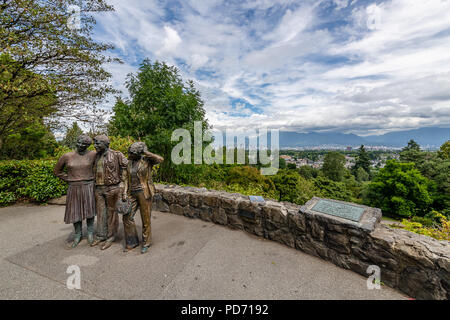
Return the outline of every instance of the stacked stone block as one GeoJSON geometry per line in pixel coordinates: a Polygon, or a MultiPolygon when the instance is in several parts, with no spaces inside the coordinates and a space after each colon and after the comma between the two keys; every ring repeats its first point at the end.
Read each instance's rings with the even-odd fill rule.
{"type": "Polygon", "coordinates": [[[154,198],[154,210],[181,215],[191,218],[196,218],[237,229],[278,242],[331,262],[343,268],[352,270],[367,277],[367,268],[373,264],[381,268],[381,281],[388,286],[398,289],[415,298],[422,299],[450,299],[450,242],[440,241],[403,230],[392,229],[379,224],[381,217],[381,210],[374,208],[365,207],[363,218],[358,223],[329,215],[314,212],[311,208],[319,199],[315,197],[302,207],[291,203],[273,201],[257,202],[250,201],[248,196],[220,191],[212,191],[201,188],[157,185],[157,193],[154,198]]]}

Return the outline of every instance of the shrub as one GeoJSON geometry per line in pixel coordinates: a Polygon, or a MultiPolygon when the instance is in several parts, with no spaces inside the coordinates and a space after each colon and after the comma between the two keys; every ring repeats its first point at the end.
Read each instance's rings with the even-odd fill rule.
{"type": "MultiPolygon", "coordinates": [[[[110,142],[110,148],[114,150],[119,151],[125,155],[127,158],[128,154],[128,149],[136,140],[133,139],[129,137],[128,137],[109,136],[110,142]]],[[[90,147],[93,151],[94,150],[93,145],[90,147]]]]}
{"type": "Polygon", "coordinates": [[[307,179],[316,178],[317,178],[319,171],[319,170],[306,165],[299,167],[298,171],[300,175],[307,179]]]}
{"type": "MultiPolygon", "coordinates": [[[[445,214],[443,214],[434,210],[433,210],[426,214],[424,218],[431,220],[433,224],[440,224],[441,222],[441,215],[444,215],[445,217],[445,214]]],[[[447,219],[450,219],[448,218],[450,217],[446,216],[447,219]]]]}
{"type": "Polygon", "coordinates": [[[6,206],[17,201],[17,197],[16,197],[15,193],[11,192],[7,192],[1,191],[0,194],[0,206],[6,206]]]}
{"type": "Polygon", "coordinates": [[[302,176],[300,176],[298,172],[290,170],[279,170],[277,174],[271,177],[271,179],[274,183],[278,194],[277,200],[282,201],[286,201],[302,205],[304,204],[314,196],[322,196],[321,192],[315,186],[313,182],[306,179],[302,176]]]}
{"type": "MultiPolygon", "coordinates": [[[[197,186],[203,183],[208,183],[212,181],[219,181],[223,182],[227,173],[227,168],[216,164],[209,165],[203,164],[180,164],[173,167],[174,176],[171,179],[165,182],[171,183],[173,184],[197,186]]],[[[158,179],[160,175],[155,175],[154,181],[164,182],[158,179]]],[[[169,158],[164,161],[171,161],[169,158]]]]}
{"type": "Polygon", "coordinates": [[[315,187],[320,191],[323,197],[338,200],[347,201],[351,201],[352,195],[343,182],[337,182],[329,179],[325,177],[319,176],[317,179],[313,179],[315,187]]]}
{"type": "Polygon", "coordinates": [[[3,206],[10,204],[22,199],[44,204],[48,199],[59,197],[65,194],[67,190],[67,184],[56,177],[53,173],[53,168],[56,162],[55,160],[14,160],[10,161],[0,161],[0,205],[3,206]]]}
{"type": "Polygon", "coordinates": [[[444,215],[437,213],[436,215],[440,220],[440,226],[431,227],[423,226],[422,223],[411,221],[403,218],[402,224],[405,225],[399,227],[394,225],[390,226],[396,228],[401,228],[415,233],[424,235],[432,237],[438,240],[445,240],[450,241],[450,222],[444,215]]]}
{"type": "Polygon", "coordinates": [[[434,223],[433,220],[429,219],[430,218],[420,217],[416,216],[411,219],[411,222],[415,222],[419,223],[424,226],[427,227],[432,227],[434,223]]]}
{"type": "MultiPolygon", "coordinates": [[[[129,137],[121,137],[109,136],[110,144],[110,148],[113,150],[119,151],[125,155],[126,156],[128,156],[128,147],[136,141],[129,137]]],[[[66,153],[74,150],[68,147],[69,146],[62,145],[55,149],[55,154],[54,158],[57,159],[66,153]]],[[[92,145],[90,145],[88,149],[91,150],[95,150],[93,143],[92,145]]]]}
{"type": "Polygon", "coordinates": [[[322,170],[323,174],[329,179],[337,182],[342,181],[346,170],[345,167],[346,160],[344,155],[338,152],[333,151],[326,154],[323,165],[322,170]]]}
{"type": "Polygon", "coordinates": [[[401,163],[394,160],[389,160],[384,168],[380,170],[378,174],[365,190],[363,195],[365,204],[382,209],[383,213],[389,216],[409,218],[415,216],[423,216],[429,211],[432,201],[428,189],[430,183],[428,179],[422,176],[413,163],[401,163]]]}
{"type": "Polygon", "coordinates": [[[253,185],[257,185],[261,186],[262,190],[267,191],[275,190],[275,186],[272,180],[265,176],[260,174],[260,172],[257,168],[248,166],[235,166],[230,169],[226,178],[225,181],[228,184],[253,185]]]}
{"type": "Polygon", "coordinates": [[[44,125],[42,120],[37,120],[25,127],[20,129],[13,134],[7,135],[4,139],[2,147],[0,151],[0,159],[4,160],[21,159],[38,159],[53,156],[55,149],[58,145],[52,132],[44,125]]]}
{"type": "Polygon", "coordinates": [[[73,150],[66,146],[60,146],[55,149],[54,157],[55,159],[59,159],[60,157],[66,153],[73,151],[73,150]]]}

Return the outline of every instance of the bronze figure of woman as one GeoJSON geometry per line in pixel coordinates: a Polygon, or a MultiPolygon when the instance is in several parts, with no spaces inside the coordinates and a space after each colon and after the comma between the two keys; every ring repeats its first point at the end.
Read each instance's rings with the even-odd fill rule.
{"type": "Polygon", "coordinates": [[[72,244],[72,248],[76,247],[80,242],[82,238],[82,221],[86,219],[88,236],[88,243],[91,244],[94,240],[95,195],[94,194],[94,179],[93,168],[96,152],[87,150],[92,143],[92,139],[87,135],[84,134],[77,137],[76,150],[65,154],[61,156],[54,168],[54,174],[68,183],[68,188],[64,220],[66,224],[74,224],[75,234],[72,244]],[[68,173],[64,172],[65,167],[68,173]]]}
{"type": "Polygon", "coordinates": [[[135,212],[139,209],[142,221],[142,244],[141,253],[146,253],[151,243],[151,210],[153,198],[155,193],[155,189],[152,178],[152,167],[165,159],[160,156],[147,151],[145,143],[141,142],[136,142],[129,147],[128,151],[127,180],[126,178],[124,197],[128,196],[131,199],[132,207],[131,213],[123,215],[123,223],[124,227],[126,251],[133,249],[139,245],[139,240],[134,219],[135,212]]]}

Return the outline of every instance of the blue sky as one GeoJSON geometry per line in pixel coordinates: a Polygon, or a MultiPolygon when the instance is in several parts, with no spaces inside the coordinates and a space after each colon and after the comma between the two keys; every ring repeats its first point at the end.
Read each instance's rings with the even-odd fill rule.
{"type": "Polygon", "coordinates": [[[355,0],[272,0],[233,1],[211,0],[160,1],[152,0],[110,0],[116,11],[97,16],[94,38],[114,44],[116,48],[110,53],[124,60],[124,64],[111,64],[106,67],[113,75],[112,84],[127,95],[124,83],[127,73],[136,72],[140,62],[147,57],[153,60],[162,60],[179,68],[184,79],[193,79],[202,95],[209,123],[218,129],[241,129],[270,128],[301,132],[327,130],[366,135],[431,126],[450,126],[450,0],[391,0],[387,1],[355,0]]]}

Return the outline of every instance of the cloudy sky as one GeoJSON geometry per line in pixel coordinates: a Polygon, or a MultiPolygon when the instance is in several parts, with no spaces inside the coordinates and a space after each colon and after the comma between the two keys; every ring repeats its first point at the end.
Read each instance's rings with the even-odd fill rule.
{"type": "Polygon", "coordinates": [[[108,0],[117,11],[98,15],[94,38],[115,44],[116,49],[110,53],[121,58],[125,64],[108,65],[115,86],[127,94],[124,84],[127,73],[136,71],[142,59],[162,60],[179,68],[184,79],[193,79],[202,95],[209,123],[218,129],[230,129],[266,127],[298,132],[319,131],[336,131],[363,135],[433,126],[450,126],[450,0],[296,0],[179,0],[160,1],[154,0],[108,0]]]}

